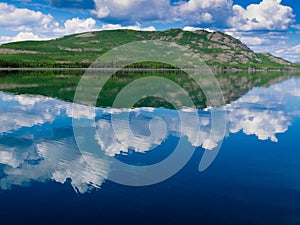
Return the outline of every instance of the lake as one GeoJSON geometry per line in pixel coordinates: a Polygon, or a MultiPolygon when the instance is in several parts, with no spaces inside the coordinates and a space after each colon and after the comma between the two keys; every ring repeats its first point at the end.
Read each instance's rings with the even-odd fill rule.
{"type": "Polygon", "coordinates": [[[97,100],[97,108],[71,102],[83,71],[1,71],[0,80],[0,179],[1,223],[6,224],[203,224],[284,224],[288,225],[300,224],[300,152],[297,141],[300,128],[300,78],[297,74],[273,72],[269,73],[224,73],[215,75],[224,94],[224,104],[215,108],[206,107],[206,100],[197,88],[189,88],[188,93],[195,104],[196,108],[183,108],[176,110],[167,102],[158,98],[145,98],[130,108],[111,108],[113,100],[120,90],[135,79],[150,76],[162,76],[172,80],[183,86],[194,87],[186,76],[173,71],[159,75],[154,71],[121,73],[111,79],[97,100]],[[219,126],[213,131],[213,113],[225,115],[224,126],[219,126]],[[152,165],[160,165],[158,174],[152,165]]]}

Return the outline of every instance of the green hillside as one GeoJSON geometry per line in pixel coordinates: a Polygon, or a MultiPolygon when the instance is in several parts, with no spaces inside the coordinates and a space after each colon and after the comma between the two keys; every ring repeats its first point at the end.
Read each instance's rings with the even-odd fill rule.
{"type": "Polygon", "coordinates": [[[158,40],[174,42],[180,45],[188,47],[202,58],[210,67],[217,68],[238,68],[245,69],[249,68],[264,69],[291,69],[296,66],[292,63],[267,53],[255,53],[240,41],[230,36],[220,32],[215,32],[211,33],[203,30],[200,30],[195,32],[183,31],[179,29],[172,29],[165,31],[156,31],[152,32],[127,30],[98,31],[72,35],[53,40],[45,41],[29,41],[4,44],[0,46],[0,67],[87,67],[102,54],[117,46],[131,42],[145,40],[158,40]]]}

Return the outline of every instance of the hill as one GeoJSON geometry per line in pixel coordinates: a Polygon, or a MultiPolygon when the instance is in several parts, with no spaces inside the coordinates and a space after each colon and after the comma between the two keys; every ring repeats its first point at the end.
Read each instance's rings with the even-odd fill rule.
{"type": "Polygon", "coordinates": [[[255,53],[240,41],[230,36],[220,32],[208,32],[204,30],[195,31],[195,32],[184,31],[180,29],[172,29],[165,31],[144,31],[122,30],[100,31],[91,32],[71,35],[56,39],[47,41],[29,41],[4,44],[0,46],[0,67],[87,67],[102,54],[117,46],[135,41],[148,40],[158,40],[174,42],[180,45],[188,47],[202,58],[210,67],[217,68],[235,68],[246,69],[250,68],[263,69],[291,69],[296,66],[292,63],[267,53],[255,53]]]}

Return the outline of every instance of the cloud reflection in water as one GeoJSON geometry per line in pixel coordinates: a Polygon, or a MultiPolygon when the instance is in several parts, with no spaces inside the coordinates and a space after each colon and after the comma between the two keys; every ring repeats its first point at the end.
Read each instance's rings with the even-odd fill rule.
{"type": "MultiPolygon", "coordinates": [[[[208,140],[210,132],[210,115],[209,110],[198,112],[201,127],[200,131],[194,131],[188,123],[181,127],[176,111],[161,108],[117,109],[104,109],[98,108],[94,110],[86,106],[77,106],[79,110],[72,114],[72,104],[51,98],[21,95],[13,95],[0,92],[0,161],[1,165],[0,185],[1,189],[9,189],[13,185],[28,186],[31,181],[46,182],[50,180],[64,184],[69,178],[75,191],[81,193],[86,193],[95,188],[99,188],[109,175],[111,168],[109,158],[119,154],[125,155],[132,151],[146,153],[160,145],[170,136],[180,137],[185,136],[191,145],[207,149],[211,149],[221,140],[222,136],[215,135],[212,140],[208,140]],[[89,164],[85,161],[77,147],[73,136],[72,123],[72,115],[77,118],[83,119],[84,123],[92,123],[96,128],[95,140],[103,151],[103,158],[89,154],[83,156],[89,158],[89,164]],[[118,138],[115,136],[111,120],[113,114],[127,113],[130,111],[130,124],[132,131],[141,141],[131,142],[130,135],[120,129],[118,138]],[[150,136],[149,122],[161,132],[150,136]],[[152,118],[162,118],[158,120],[152,118]],[[92,119],[96,118],[96,122],[92,119]]],[[[268,88],[255,88],[239,99],[219,109],[227,111],[228,134],[241,131],[247,135],[256,135],[258,139],[278,142],[277,134],[286,132],[292,121],[291,117],[299,111],[300,99],[300,84],[299,79],[292,79],[272,86],[268,88]]],[[[188,118],[190,111],[186,108],[182,114],[188,118]]]]}

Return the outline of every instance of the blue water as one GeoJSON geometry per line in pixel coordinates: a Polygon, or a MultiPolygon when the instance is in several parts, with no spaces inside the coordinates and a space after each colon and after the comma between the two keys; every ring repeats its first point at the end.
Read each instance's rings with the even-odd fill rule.
{"type": "MultiPolygon", "coordinates": [[[[265,88],[255,88],[237,100],[217,109],[226,113],[226,124],[225,137],[217,135],[209,136],[211,127],[211,110],[196,111],[188,109],[180,111],[188,120],[181,126],[178,112],[161,108],[117,109],[103,109],[77,105],[74,113],[72,104],[55,99],[38,96],[14,95],[0,92],[0,205],[1,224],[198,224],[300,224],[300,149],[298,145],[300,125],[300,79],[294,78],[265,88]],[[134,166],[141,166],[153,165],[165,160],[174,153],[176,147],[181,140],[188,150],[195,148],[192,156],[179,172],[165,181],[150,185],[137,187],[119,184],[111,181],[116,169],[113,159],[134,166]],[[95,134],[86,133],[89,145],[86,150],[77,145],[81,137],[74,137],[73,120],[81,123],[82,127],[89,126],[95,128],[95,134]],[[199,172],[199,164],[206,151],[216,151],[217,145],[221,146],[216,157],[205,171],[199,172]],[[193,123],[194,114],[199,119],[200,131],[196,130],[193,123]],[[116,136],[112,121],[116,115],[118,123],[116,136]],[[133,137],[126,130],[124,122],[128,121],[133,137]],[[129,114],[129,120],[124,119],[129,114]]],[[[141,179],[133,169],[124,173],[126,179],[141,179]]],[[[183,159],[186,153],[180,153],[183,159]]]]}

